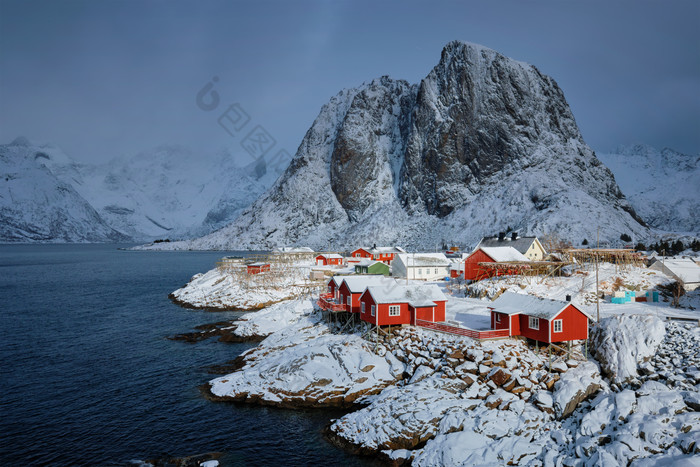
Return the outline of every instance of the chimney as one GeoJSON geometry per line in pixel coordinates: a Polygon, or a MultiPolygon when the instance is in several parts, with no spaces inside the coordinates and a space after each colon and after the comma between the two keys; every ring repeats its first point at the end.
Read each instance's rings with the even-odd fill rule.
{"type": "Polygon", "coordinates": [[[505,232],[499,232],[498,237],[498,241],[501,242],[499,241],[504,241],[505,236],[505,232]]]}
{"type": "Polygon", "coordinates": [[[511,236],[511,240],[514,241],[517,239],[517,232],[512,232],[511,236]]]}
{"type": "Polygon", "coordinates": [[[376,243],[372,245],[374,246],[371,248],[376,249],[376,243]]]}
{"type": "Polygon", "coordinates": [[[566,300],[567,302],[571,302],[571,297],[572,299],[571,295],[566,295],[566,300]]]}

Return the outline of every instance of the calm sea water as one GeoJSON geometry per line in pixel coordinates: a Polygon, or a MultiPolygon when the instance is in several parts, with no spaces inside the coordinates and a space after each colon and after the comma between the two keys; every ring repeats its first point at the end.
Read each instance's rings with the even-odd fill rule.
{"type": "Polygon", "coordinates": [[[203,367],[231,360],[254,344],[222,344],[213,339],[195,344],[166,340],[166,336],[189,331],[197,325],[236,317],[236,313],[185,310],[171,303],[166,295],[185,284],[192,275],[210,269],[225,252],[120,252],[115,245],[1,245],[0,256],[0,465],[121,465],[133,459],[144,459],[168,455],[183,456],[223,450],[222,465],[361,465],[368,461],[349,455],[327,443],[320,432],[328,421],[343,414],[333,410],[296,411],[205,401],[196,387],[213,378],[203,367]]]}

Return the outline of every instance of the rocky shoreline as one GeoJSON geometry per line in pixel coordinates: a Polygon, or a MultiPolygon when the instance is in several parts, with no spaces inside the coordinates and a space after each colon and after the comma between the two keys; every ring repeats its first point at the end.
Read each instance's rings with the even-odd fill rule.
{"type": "Polygon", "coordinates": [[[408,327],[395,329],[375,343],[364,339],[361,326],[343,333],[321,319],[310,300],[292,300],[241,317],[238,321],[207,324],[182,339],[195,342],[203,336],[261,341],[257,345],[227,363],[206,368],[211,374],[222,375],[199,387],[203,397],[211,400],[295,409],[338,407],[351,411],[328,424],[323,433],[331,443],[353,454],[372,457],[390,465],[480,464],[548,464],[561,457],[567,465],[587,460],[623,464],[623,459],[677,460],[700,453],[700,447],[693,440],[700,436],[699,398],[700,380],[698,353],[700,334],[690,326],[663,324],[657,317],[620,317],[604,319],[593,333],[597,348],[610,348],[609,354],[596,353],[602,364],[583,356],[579,346],[571,356],[554,349],[551,360],[545,349],[536,350],[519,338],[484,342],[408,327]],[[661,426],[655,421],[665,413],[661,426]]]}

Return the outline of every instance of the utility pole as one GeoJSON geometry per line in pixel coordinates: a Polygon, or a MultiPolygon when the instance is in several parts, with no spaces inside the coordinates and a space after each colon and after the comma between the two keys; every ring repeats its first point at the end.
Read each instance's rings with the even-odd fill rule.
{"type": "MultiPolygon", "coordinates": [[[[599,297],[600,298],[599,290],[598,263],[598,251],[597,251],[596,252],[595,256],[596,274],[596,296],[597,318],[598,323],[600,320],[599,297]]],[[[599,247],[599,226],[597,229],[597,250],[600,248],[599,247]]]]}

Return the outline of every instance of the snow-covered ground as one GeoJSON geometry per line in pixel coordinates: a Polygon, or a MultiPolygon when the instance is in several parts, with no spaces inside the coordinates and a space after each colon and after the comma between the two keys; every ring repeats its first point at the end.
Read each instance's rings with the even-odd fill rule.
{"type": "MultiPolygon", "coordinates": [[[[672,309],[668,303],[601,304],[602,321],[594,325],[590,346],[601,362],[583,356],[584,347],[575,345],[571,357],[555,350],[552,356],[517,339],[479,342],[466,338],[409,327],[396,329],[377,343],[363,339],[359,330],[340,333],[321,319],[310,299],[285,301],[242,317],[235,332],[245,335],[270,335],[257,347],[243,354],[241,369],[211,381],[209,387],[212,399],[235,400],[283,406],[365,406],[331,423],[328,436],[333,442],[357,453],[379,455],[396,461],[409,460],[415,465],[630,465],[694,465],[700,453],[700,327],[663,321],[661,317],[683,313],[696,317],[697,311],[672,309]]],[[[581,306],[595,307],[589,296],[596,285],[590,276],[575,276],[515,285],[512,277],[481,283],[484,292],[506,288],[558,299],[569,292],[581,306]]],[[[463,298],[464,290],[455,290],[448,296],[447,319],[474,329],[489,328],[488,299],[463,298]]],[[[602,265],[599,272],[602,291],[615,282],[644,289],[668,282],[668,277],[640,268],[620,272],[610,265],[602,265]]],[[[447,292],[453,287],[440,283],[447,292]]]]}
{"type": "Polygon", "coordinates": [[[284,271],[276,272],[277,265],[273,264],[271,272],[249,275],[243,266],[230,268],[218,267],[202,274],[197,274],[183,287],[175,291],[170,295],[172,299],[186,306],[197,308],[216,309],[255,310],[286,300],[297,297],[308,296],[320,287],[325,286],[325,282],[313,282],[308,280],[310,267],[302,265],[287,266],[284,271]]]}

